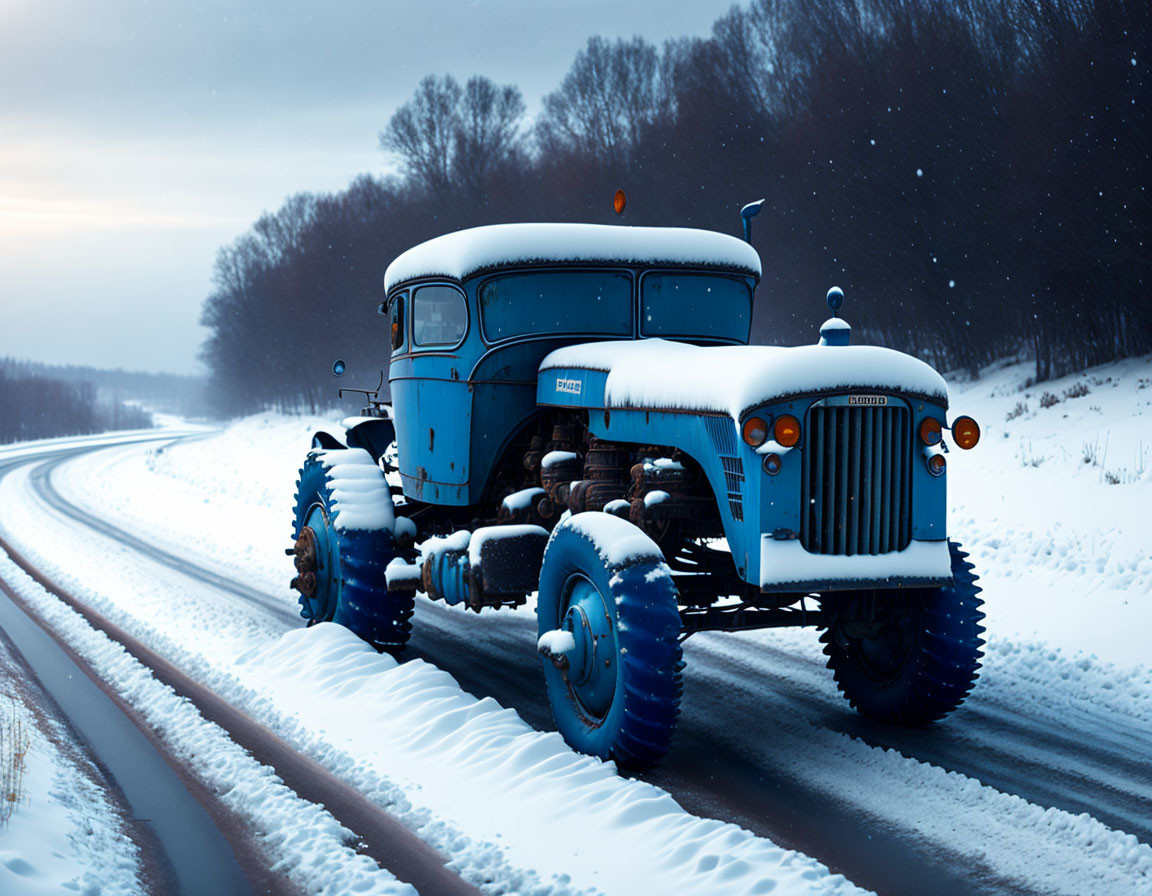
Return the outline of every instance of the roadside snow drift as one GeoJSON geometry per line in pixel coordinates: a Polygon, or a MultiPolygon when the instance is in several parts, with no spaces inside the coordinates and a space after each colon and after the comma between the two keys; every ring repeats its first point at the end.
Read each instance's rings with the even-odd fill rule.
{"type": "Polygon", "coordinates": [[[554,870],[557,883],[618,896],[652,893],[700,894],[853,893],[862,891],[809,858],[781,848],[734,825],[690,816],[665,792],[649,784],[619,777],[612,764],[573,753],[558,734],[538,732],[491,698],[478,699],[462,691],[451,676],[417,658],[399,665],[394,658],[379,654],[342,627],[327,623],[285,634],[274,646],[255,648],[239,660],[240,676],[255,692],[266,694],[272,710],[294,709],[294,720],[310,731],[324,732],[325,741],[344,752],[342,772],[355,776],[356,766],[366,765],[406,789],[430,811],[477,838],[503,843],[507,859],[514,865],[554,870]]]}

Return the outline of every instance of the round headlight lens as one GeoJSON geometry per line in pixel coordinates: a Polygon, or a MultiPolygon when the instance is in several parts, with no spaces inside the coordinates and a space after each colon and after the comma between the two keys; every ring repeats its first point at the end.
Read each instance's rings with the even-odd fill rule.
{"type": "Polygon", "coordinates": [[[980,436],[980,427],[973,418],[966,416],[961,416],[954,420],[951,428],[953,439],[957,446],[963,449],[970,449],[978,443],[980,436]]]}
{"type": "Polygon", "coordinates": [[[777,418],[774,427],[774,435],[775,441],[784,447],[793,447],[799,442],[801,433],[799,420],[791,415],[783,415],[777,418]]]}
{"type": "Polygon", "coordinates": [[[943,454],[931,454],[927,460],[927,466],[930,473],[934,476],[939,476],[943,475],[946,469],[946,460],[943,454]]]}
{"type": "Polygon", "coordinates": [[[940,422],[934,418],[930,417],[926,417],[921,423],[919,429],[919,435],[922,443],[929,446],[939,444],[942,438],[942,427],[940,422]]]}
{"type": "Polygon", "coordinates": [[[758,447],[764,443],[768,436],[768,423],[761,417],[754,416],[747,419],[744,423],[742,429],[742,436],[745,443],[754,448],[758,447]]]}

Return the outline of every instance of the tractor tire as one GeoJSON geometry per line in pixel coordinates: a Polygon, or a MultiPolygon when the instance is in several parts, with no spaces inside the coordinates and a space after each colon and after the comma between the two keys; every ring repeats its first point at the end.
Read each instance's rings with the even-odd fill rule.
{"type": "Polygon", "coordinates": [[[410,593],[388,592],[385,569],[395,555],[392,500],[384,475],[365,450],[356,448],[312,450],[300,471],[295,498],[293,534],[298,575],[292,585],[299,592],[300,613],[309,626],[328,621],[342,625],[379,650],[396,654],[409,639],[414,600],[410,593]]]}
{"type": "Polygon", "coordinates": [[[679,712],[683,663],[679,636],[681,629],[677,591],[660,549],[633,524],[603,512],[579,513],[561,521],[551,533],[541,569],[537,607],[540,644],[557,631],[573,635],[568,653],[552,655],[542,647],[542,665],[556,727],[575,750],[615,761],[622,767],[639,768],[655,764],[668,751],[679,712]]]}
{"type": "Polygon", "coordinates": [[[977,679],[983,643],[982,604],[972,565],[957,543],[948,542],[954,584],[933,589],[914,589],[828,595],[822,602],[834,620],[820,637],[838,688],[855,709],[882,722],[919,727],[940,720],[963,703],[977,679]]]}

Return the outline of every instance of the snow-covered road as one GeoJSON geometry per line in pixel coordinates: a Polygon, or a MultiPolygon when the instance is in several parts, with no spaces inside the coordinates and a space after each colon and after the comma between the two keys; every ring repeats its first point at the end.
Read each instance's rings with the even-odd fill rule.
{"type": "Polygon", "coordinates": [[[159,652],[366,792],[434,846],[452,854],[460,874],[490,892],[720,893],[853,891],[850,884],[804,856],[811,856],[863,887],[885,893],[1152,893],[1152,673],[1134,659],[1151,622],[1148,551],[1129,530],[1151,481],[1140,466],[1112,470],[1044,440],[1054,425],[1076,428],[1078,439],[1119,442],[1135,413],[1117,397],[1138,399],[1152,366],[1143,360],[1096,374],[1098,398],[1077,396],[1003,420],[1026,402],[1018,373],[1010,368],[953,395],[953,406],[988,422],[980,450],[953,459],[954,525],[969,534],[987,588],[991,633],[982,677],[971,699],[943,724],[921,732],[886,728],[854,715],[836,692],[813,632],[797,631],[696,635],[687,642],[684,715],[669,759],[638,783],[618,779],[608,765],[569,753],[551,729],[532,639],[536,623],[531,611],[464,614],[421,600],[408,661],[398,666],[325,627],[299,630],[287,588],[285,498],[311,422],[277,417],[243,422],[221,434],[162,448],[132,444],[47,461],[7,448],[0,488],[0,533],[68,588],[159,652]],[[1093,627],[1080,640],[1069,618],[1093,627]],[[1095,615],[1079,598],[1092,592],[1095,615]]]}

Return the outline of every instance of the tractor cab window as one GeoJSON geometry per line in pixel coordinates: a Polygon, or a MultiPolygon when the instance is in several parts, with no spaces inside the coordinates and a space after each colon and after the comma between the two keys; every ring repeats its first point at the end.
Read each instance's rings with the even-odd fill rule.
{"type": "Polygon", "coordinates": [[[416,346],[455,346],[462,340],[467,329],[468,317],[466,299],[460,291],[450,286],[433,285],[419,288],[413,294],[413,341],[416,346]]]}
{"type": "Polygon", "coordinates": [[[390,340],[393,351],[398,351],[403,347],[405,339],[405,328],[404,309],[408,293],[400,293],[391,299],[390,320],[390,340]]]}
{"type": "Polygon", "coordinates": [[[641,332],[644,336],[746,343],[749,338],[753,297],[748,284],[745,280],[730,276],[673,272],[649,272],[641,279],[641,332]]]}
{"type": "Polygon", "coordinates": [[[484,337],[489,343],[520,336],[562,334],[597,335],[631,337],[633,328],[632,277],[628,272],[574,270],[518,273],[494,277],[481,284],[479,296],[484,337]]]}

